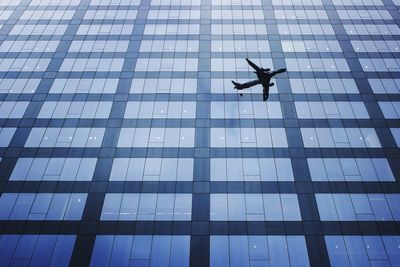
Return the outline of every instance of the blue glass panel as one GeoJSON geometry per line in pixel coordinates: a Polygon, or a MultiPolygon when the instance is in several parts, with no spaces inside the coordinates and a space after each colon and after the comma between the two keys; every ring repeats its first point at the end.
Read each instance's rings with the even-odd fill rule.
{"type": "Polygon", "coordinates": [[[237,267],[242,267],[249,266],[249,255],[248,244],[248,240],[247,236],[230,236],[229,242],[230,256],[230,266],[232,267],[236,266],[237,267]]]}
{"type": "Polygon", "coordinates": [[[211,267],[224,266],[229,266],[229,243],[228,236],[211,236],[210,239],[210,265],[211,267]]]}
{"type": "Polygon", "coordinates": [[[171,236],[153,236],[153,239],[151,253],[151,257],[150,266],[153,267],[160,267],[165,265],[165,263],[169,262],[170,258],[170,254],[171,236]]]}
{"type": "Polygon", "coordinates": [[[134,237],[131,254],[131,258],[137,260],[135,259],[142,260],[149,260],[150,258],[151,252],[152,236],[144,236],[138,235],[134,237]]]}
{"type": "Polygon", "coordinates": [[[111,236],[97,236],[96,239],[94,246],[93,251],[91,258],[90,266],[108,266],[110,262],[110,258],[111,256],[114,237],[114,236],[109,235],[111,236]]]}
{"type": "Polygon", "coordinates": [[[132,244],[133,240],[132,236],[115,236],[112,251],[112,253],[110,261],[110,266],[129,266],[129,262],[132,244]]]}
{"type": "Polygon", "coordinates": [[[62,236],[58,236],[56,244],[54,248],[49,267],[50,266],[53,267],[64,266],[68,266],[73,250],[76,237],[77,236],[71,235],[60,235],[62,236]]]}
{"type": "Polygon", "coordinates": [[[48,266],[50,262],[53,251],[54,248],[57,240],[57,236],[49,235],[43,235],[38,238],[36,245],[35,250],[31,259],[30,264],[33,266],[48,266]]]}

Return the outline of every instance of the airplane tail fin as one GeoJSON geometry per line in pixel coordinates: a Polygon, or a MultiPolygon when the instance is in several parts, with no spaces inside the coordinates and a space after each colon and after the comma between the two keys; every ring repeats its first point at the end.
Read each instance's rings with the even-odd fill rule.
{"type": "Polygon", "coordinates": [[[231,81],[234,85],[236,89],[240,89],[239,88],[241,84],[234,81],[231,81]]]}

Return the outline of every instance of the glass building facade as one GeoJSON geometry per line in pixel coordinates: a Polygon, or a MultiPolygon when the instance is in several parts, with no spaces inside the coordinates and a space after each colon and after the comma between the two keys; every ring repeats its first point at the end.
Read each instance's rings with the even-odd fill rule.
{"type": "Polygon", "coordinates": [[[239,266],[400,266],[400,26],[399,0],[21,0],[0,0],[0,266],[239,266]],[[246,56],[264,68],[287,68],[287,72],[276,77],[267,102],[262,102],[262,86],[252,87],[240,97],[230,80],[244,82],[256,77],[245,61],[246,56]]]}

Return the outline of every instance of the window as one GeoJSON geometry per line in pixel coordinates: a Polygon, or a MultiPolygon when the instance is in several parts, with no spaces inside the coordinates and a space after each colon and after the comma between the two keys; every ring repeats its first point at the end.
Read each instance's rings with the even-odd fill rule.
{"type": "Polygon", "coordinates": [[[113,57],[111,58],[79,58],[73,59],[69,58],[65,58],[60,68],[60,71],[70,72],[72,71],[76,71],[80,72],[85,71],[96,71],[101,72],[101,71],[105,72],[120,71],[122,70],[124,59],[122,58],[113,57]]]}
{"type": "Polygon", "coordinates": [[[382,72],[399,71],[400,69],[400,61],[399,59],[391,58],[382,58],[384,59],[378,58],[374,58],[368,59],[364,58],[360,58],[358,59],[362,67],[365,72],[373,72],[377,71],[382,72]]]}
{"type": "Polygon", "coordinates": [[[142,40],[140,48],[140,52],[198,52],[199,48],[199,42],[194,40],[142,40]]]}
{"type": "Polygon", "coordinates": [[[400,28],[395,24],[343,24],[345,30],[348,35],[399,35],[400,33],[400,28]]]}
{"type": "Polygon", "coordinates": [[[394,52],[392,53],[400,52],[400,43],[397,41],[351,41],[353,48],[356,52],[373,52],[375,53],[380,52],[384,53],[385,52],[394,52]]]}
{"type": "Polygon", "coordinates": [[[286,147],[288,146],[285,132],[285,128],[211,128],[211,147],[286,147]]]}
{"type": "Polygon", "coordinates": [[[67,29],[68,25],[64,25],[60,24],[61,25],[53,24],[42,25],[20,24],[16,24],[11,30],[9,35],[30,35],[34,36],[43,35],[60,36],[64,35],[67,29]]]}
{"type": "Polygon", "coordinates": [[[380,0],[334,0],[332,1],[334,5],[363,5],[367,6],[372,5],[376,5],[378,6],[383,5],[383,2],[380,0]]]}
{"type": "Polygon", "coordinates": [[[399,119],[400,117],[400,102],[394,102],[390,101],[392,102],[378,102],[381,109],[385,118],[388,119],[399,119]]]}
{"type": "Polygon", "coordinates": [[[316,194],[316,198],[320,215],[321,221],[398,221],[400,218],[400,210],[398,206],[400,199],[400,194],[330,194],[326,193],[324,194],[316,194]]]}
{"type": "Polygon", "coordinates": [[[152,220],[161,221],[190,221],[191,217],[192,202],[192,198],[191,194],[156,194],[110,193],[106,195],[104,202],[101,216],[101,220],[110,221],[118,220],[121,221],[154,221],[152,220]]]}
{"type": "Polygon", "coordinates": [[[83,193],[18,193],[3,193],[0,198],[0,216],[1,220],[80,220],[82,217],[83,211],[86,201],[87,194],[83,193]]]}
{"type": "Polygon", "coordinates": [[[200,33],[200,26],[201,25],[192,23],[193,24],[174,24],[171,23],[167,24],[146,24],[144,30],[144,35],[195,35],[200,33]]]}
{"type": "Polygon", "coordinates": [[[105,128],[74,128],[67,127],[63,128],[32,128],[28,138],[25,144],[25,147],[100,147],[101,145],[105,130],[105,128]]]}
{"type": "Polygon", "coordinates": [[[305,147],[353,147],[355,148],[360,147],[381,147],[379,140],[373,128],[300,128],[303,140],[303,142],[305,147]]]}
{"type": "Polygon", "coordinates": [[[159,9],[152,9],[157,7],[151,7],[153,8],[149,10],[147,18],[149,20],[159,20],[170,19],[187,20],[191,20],[189,19],[195,20],[200,19],[200,10],[196,10],[192,9],[192,10],[177,9],[170,7],[172,8],[167,10],[159,9]]]}
{"type": "Polygon", "coordinates": [[[50,89],[50,93],[88,93],[92,94],[97,93],[111,94],[116,92],[117,87],[118,83],[118,79],[108,79],[110,78],[104,79],[97,78],[95,79],[83,78],[81,79],[55,79],[50,89]]]}
{"type": "Polygon", "coordinates": [[[211,118],[220,119],[252,118],[257,119],[263,119],[268,118],[275,119],[282,118],[281,106],[279,102],[274,102],[270,101],[266,103],[264,102],[256,102],[242,101],[238,102],[224,101],[220,101],[216,102],[211,102],[211,118]]]}
{"type": "Polygon", "coordinates": [[[349,119],[368,119],[369,117],[368,113],[363,102],[352,102],[336,101],[338,102],[330,101],[326,101],[322,102],[318,101],[312,102],[300,101],[296,101],[295,104],[297,114],[299,119],[313,118],[314,119],[334,119],[338,118],[349,119]]]}
{"type": "Polygon", "coordinates": [[[325,239],[330,261],[332,267],[347,266],[357,266],[380,265],[395,266],[400,264],[400,237],[396,235],[392,236],[341,236],[327,235],[325,239]]]}
{"type": "Polygon", "coordinates": [[[34,10],[26,10],[21,16],[19,20],[30,20],[28,21],[44,19],[47,20],[68,20],[72,19],[75,12],[75,10],[63,10],[62,8],[58,8],[55,10],[42,10],[38,9],[34,10]]]}
{"type": "Polygon", "coordinates": [[[55,52],[59,44],[59,41],[4,41],[0,46],[0,52],[4,52],[8,53],[13,52],[19,53],[17,52],[55,52]]]}
{"type": "Polygon", "coordinates": [[[270,47],[268,41],[264,41],[260,40],[259,41],[247,40],[212,40],[211,43],[211,51],[214,52],[270,52],[270,47]]]}
{"type": "Polygon", "coordinates": [[[112,181],[193,181],[193,172],[194,162],[193,158],[114,158],[113,164],[109,180],[112,181]]]}
{"type": "Polygon", "coordinates": [[[122,5],[138,5],[140,4],[140,0],[123,0],[119,1],[111,0],[94,0],[90,2],[90,5],[101,6],[110,6],[117,5],[115,6],[122,5]]]}
{"type": "Polygon", "coordinates": [[[59,0],[35,0],[29,3],[30,6],[49,6],[47,5],[57,6],[61,4],[69,6],[70,5],[75,6],[79,5],[80,1],[78,0],[65,0],[67,1],[59,0]]]}
{"type": "Polygon", "coordinates": [[[77,236],[71,235],[5,235],[0,235],[0,262],[6,266],[20,265],[43,266],[68,266],[75,242],[77,236]]]}
{"type": "Polygon", "coordinates": [[[16,128],[1,128],[0,126],[0,147],[7,147],[10,143],[11,139],[12,139],[14,134],[16,130],[16,128]]]}
{"type": "Polygon", "coordinates": [[[400,128],[390,128],[392,134],[395,140],[398,147],[400,147],[400,128]]]}
{"type": "Polygon", "coordinates": [[[147,118],[165,118],[163,119],[172,118],[176,119],[185,118],[195,118],[196,114],[196,102],[191,102],[187,101],[183,102],[179,101],[175,102],[157,101],[158,102],[146,101],[140,102],[128,102],[125,111],[124,118],[140,119],[147,118]]]}
{"type": "Polygon", "coordinates": [[[308,93],[330,94],[334,93],[341,94],[347,93],[348,94],[358,94],[359,92],[356,84],[353,79],[324,79],[320,78],[316,79],[309,78],[305,79],[293,79],[289,79],[291,87],[293,93],[305,93],[310,94],[308,93]]]}
{"type": "Polygon", "coordinates": [[[217,24],[213,23],[211,26],[211,34],[214,35],[234,35],[232,34],[239,35],[266,35],[267,33],[267,29],[265,24],[241,24],[237,23],[233,24],[217,24]]]}
{"type": "Polygon", "coordinates": [[[20,118],[18,119],[22,118],[29,104],[29,102],[21,101],[22,102],[9,101],[5,101],[7,102],[0,101],[0,118],[5,118],[3,119],[11,118],[15,119],[20,118]]]}
{"type": "MultiPolygon", "coordinates": [[[[225,6],[224,9],[212,9],[211,12],[211,18],[217,20],[230,20],[235,19],[236,21],[239,20],[253,19],[258,20],[262,20],[264,19],[264,15],[262,10],[258,9],[249,10],[239,9],[225,9],[225,6]]],[[[214,0],[211,4],[215,4],[214,0]]]]}
{"type": "Polygon", "coordinates": [[[400,91],[400,79],[368,79],[370,85],[372,89],[375,94],[398,94],[400,91]]]}
{"type": "Polygon", "coordinates": [[[154,71],[198,71],[198,58],[169,58],[163,57],[165,58],[138,58],[135,69],[135,71],[149,71],[147,72],[154,71]]]}
{"type": "Polygon", "coordinates": [[[194,128],[153,128],[122,128],[120,133],[117,147],[194,147],[194,128]]]}
{"type": "Polygon", "coordinates": [[[210,177],[211,181],[293,181],[294,179],[291,162],[289,158],[211,158],[210,165],[210,177]]]}
{"type": "Polygon", "coordinates": [[[281,41],[283,52],[342,52],[341,48],[338,41],[318,41],[320,40],[314,41],[299,41],[295,40],[297,41],[281,41]]]}
{"type": "Polygon", "coordinates": [[[137,14],[137,10],[117,10],[109,9],[105,10],[99,9],[95,9],[97,10],[87,10],[85,14],[84,19],[116,19],[127,20],[131,20],[135,19],[137,14]]]}
{"type": "Polygon", "coordinates": [[[74,102],[68,101],[47,101],[43,103],[40,113],[39,112],[38,118],[57,118],[61,119],[66,118],[95,119],[107,119],[111,111],[112,103],[111,101],[100,101],[102,102],[94,101],[72,101],[74,102]]]}
{"type": "Polygon", "coordinates": [[[332,26],[329,24],[299,24],[295,23],[297,24],[277,24],[278,28],[279,34],[283,36],[288,35],[334,35],[335,33],[332,26]]]}
{"type": "MultiPolygon", "coordinates": [[[[301,10],[303,9],[295,10],[281,10],[277,8],[279,7],[275,7],[274,10],[275,16],[277,20],[284,19],[295,19],[299,20],[306,19],[320,19],[320,20],[324,19],[328,19],[328,16],[325,10],[301,10]]],[[[342,10],[337,10],[338,12],[342,10]]]]}
{"type": "Polygon", "coordinates": [[[16,58],[18,59],[2,58],[4,59],[0,59],[0,71],[5,72],[9,71],[26,72],[37,72],[41,71],[42,72],[46,71],[47,67],[50,62],[50,59],[44,58],[16,58]]]}
{"type": "Polygon", "coordinates": [[[212,5],[234,5],[261,5],[261,1],[259,0],[243,1],[245,0],[217,0],[212,2],[212,5]]]}
{"type": "Polygon", "coordinates": [[[389,20],[393,18],[387,10],[337,10],[339,16],[341,20],[348,19],[369,19],[378,20],[387,19],[389,20]]]}
{"type": "Polygon", "coordinates": [[[201,0],[152,0],[151,3],[151,5],[159,5],[163,6],[178,5],[178,6],[183,5],[200,5],[201,0]]]}
{"type": "Polygon", "coordinates": [[[211,194],[210,203],[210,220],[213,221],[297,221],[301,220],[300,209],[296,194],[231,194],[211,194]]]}
{"type": "Polygon", "coordinates": [[[0,93],[34,93],[36,90],[40,82],[40,79],[11,79],[5,78],[7,79],[0,79],[0,93]]]}
{"type": "Polygon", "coordinates": [[[95,242],[91,259],[90,266],[98,266],[102,265],[119,266],[125,265],[140,266],[161,266],[166,264],[170,266],[189,266],[190,246],[190,236],[179,235],[175,236],[165,235],[133,235],[98,235],[95,242]]]}
{"type": "Polygon", "coordinates": [[[210,267],[227,266],[244,266],[242,267],[257,266],[310,266],[305,239],[303,236],[241,236],[210,236],[210,267]]]}
{"type": "Polygon", "coordinates": [[[382,158],[312,158],[307,159],[311,175],[312,181],[395,181],[395,178],[386,159],[382,158]]]}
{"type": "Polygon", "coordinates": [[[101,52],[106,53],[104,52],[112,53],[121,52],[119,53],[125,52],[127,51],[129,43],[129,41],[117,40],[111,40],[101,41],[95,40],[97,41],[73,41],[69,49],[69,52],[73,53],[84,52],[101,52]]]}
{"type": "Polygon", "coordinates": [[[293,71],[308,72],[310,71],[315,72],[319,71],[326,72],[345,72],[350,71],[346,59],[342,58],[286,58],[285,60],[288,71],[293,71]]]}
{"type": "Polygon", "coordinates": [[[130,93],[196,93],[197,89],[197,79],[192,79],[184,78],[186,79],[170,78],[165,78],[153,79],[149,78],[145,79],[135,78],[132,82],[131,88],[130,89],[130,93]]]}
{"type": "Polygon", "coordinates": [[[23,180],[30,181],[90,181],[92,180],[97,160],[96,158],[19,158],[10,177],[11,182],[13,180],[19,181],[23,180]]]}
{"type": "Polygon", "coordinates": [[[109,24],[103,23],[105,24],[88,24],[90,25],[81,24],[78,29],[77,34],[78,35],[88,36],[95,35],[118,35],[122,36],[125,35],[129,35],[132,33],[133,27],[133,23],[118,24],[118,23],[113,24],[109,24]]]}

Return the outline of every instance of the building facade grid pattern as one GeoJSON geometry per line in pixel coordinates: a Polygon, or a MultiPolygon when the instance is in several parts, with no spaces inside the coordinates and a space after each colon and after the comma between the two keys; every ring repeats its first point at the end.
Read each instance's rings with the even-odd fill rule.
{"type": "Polygon", "coordinates": [[[119,0],[23,0],[0,1],[0,260],[7,265],[69,265],[210,266],[359,266],[375,265],[398,266],[400,257],[399,211],[400,77],[400,18],[397,1],[387,0],[219,0],[119,0]],[[259,87],[252,88],[241,97],[232,89],[231,80],[245,81],[254,77],[245,61],[246,56],[264,67],[287,68],[288,72],[277,77],[268,102],[263,103],[259,87]]]}

